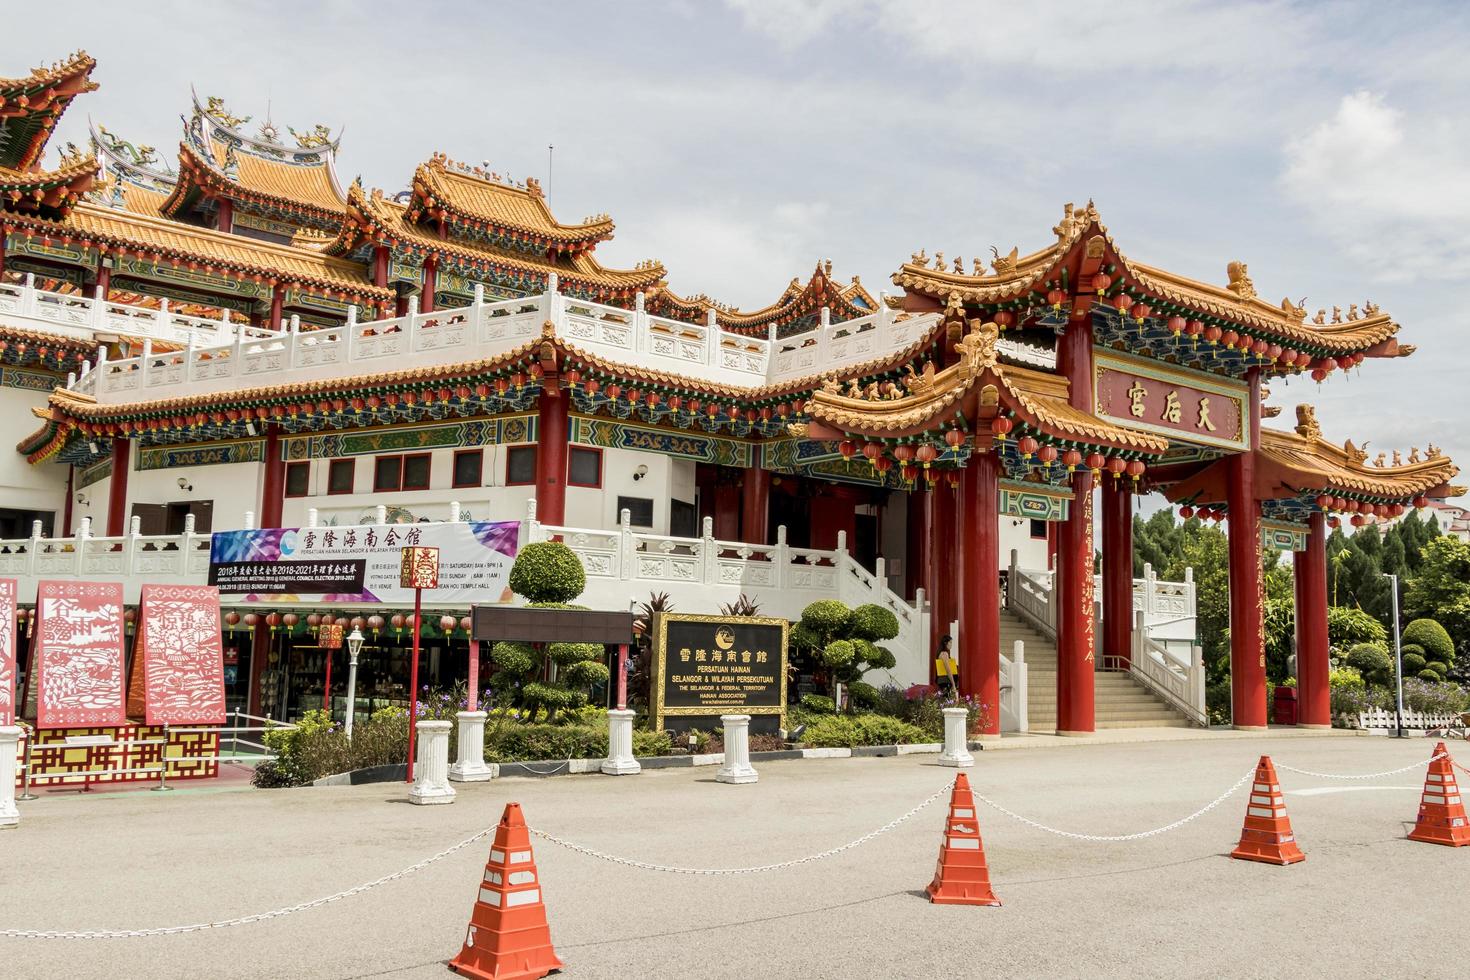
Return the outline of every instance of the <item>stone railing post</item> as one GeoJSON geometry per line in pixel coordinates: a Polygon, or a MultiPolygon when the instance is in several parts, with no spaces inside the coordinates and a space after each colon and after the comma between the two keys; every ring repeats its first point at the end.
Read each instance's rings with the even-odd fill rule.
{"type": "Polygon", "coordinates": [[[21,730],[18,726],[0,726],[0,830],[18,827],[20,820],[20,814],[16,805],[15,790],[19,768],[18,759],[21,730]]]}
{"type": "Polygon", "coordinates": [[[104,322],[104,314],[106,299],[106,289],[99,283],[94,290],[89,312],[89,322],[95,328],[101,327],[104,322]]]}
{"type": "Polygon", "coordinates": [[[788,542],[786,525],[778,525],[776,533],[775,558],[777,563],[777,587],[784,589],[790,586],[790,569],[791,557],[788,542]]]}
{"type": "Polygon", "coordinates": [[[414,783],[410,792],[410,803],[423,805],[452,803],[457,792],[449,785],[448,738],[453,723],[446,721],[420,721],[416,723],[417,739],[417,756],[414,783]]]}
{"type": "Polygon", "coordinates": [[[715,584],[718,580],[718,551],[713,534],[713,521],[711,517],[705,517],[702,522],[701,552],[703,575],[702,581],[706,584],[715,584]]]}
{"type": "Polygon", "coordinates": [[[634,352],[645,352],[649,346],[649,324],[646,309],[646,294],[640,290],[635,296],[635,302],[632,326],[632,340],[634,352]]]}
{"type": "Polygon", "coordinates": [[[457,782],[485,781],[494,777],[496,771],[483,760],[484,732],[487,715],[486,711],[462,711],[457,713],[458,727],[458,759],[448,770],[448,779],[457,782]]]}
{"type": "Polygon", "coordinates": [[[751,764],[749,756],[749,715],[721,715],[724,735],[724,762],[716,774],[716,780],[722,783],[741,784],[758,782],[758,774],[751,764]]]}
{"type": "Polygon", "coordinates": [[[308,528],[316,528],[318,525],[319,513],[317,508],[313,507],[307,510],[306,524],[308,528]]]}
{"type": "Polygon", "coordinates": [[[459,523],[461,515],[461,505],[459,501],[455,500],[450,502],[449,507],[449,517],[448,521],[451,523],[459,523]]]}
{"type": "Polygon", "coordinates": [[[967,709],[963,707],[943,708],[944,722],[944,737],[943,750],[938,759],[938,765],[959,768],[974,766],[974,756],[968,751],[967,709]]]}
{"type": "Polygon", "coordinates": [[[145,337],[142,342],[141,356],[139,362],[139,389],[145,389],[148,385],[148,379],[151,369],[151,363],[152,343],[151,338],[145,337]]]}
{"type": "Polygon", "coordinates": [[[633,754],[633,721],[637,713],[632,710],[611,709],[607,712],[609,729],[609,750],[607,758],[602,763],[601,770],[604,774],[617,775],[638,774],[642,767],[633,754]]]}
{"type": "Polygon", "coordinates": [[[719,330],[716,310],[712,307],[706,311],[706,325],[707,329],[706,338],[707,347],[706,356],[706,364],[717,367],[719,358],[719,330]]]}
{"type": "Polygon", "coordinates": [[[1024,732],[1029,731],[1029,687],[1028,670],[1025,660],[1024,641],[1016,640],[1013,645],[1012,668],[1012,693],[1015,700],[1013,714],[1019,731],[1024,732]]]}
{"type": "Polygon", "coordinates": [[[378,525],[386,525],[387,511],[386,505],[377,505],[375,508],[375,523],[378,525]]]}
{"type": "Polygon", "coordinates": [[[635,577],[634,566],[635,543],[631,526],[631,516],[630,509],[625,508],[620,511],[617,564],[617,578],[621,581],[630,581],[635,577]]]}
{"type": "Polygon", "coordinates": [[[243,516],[242,525],[244,530],[250,530],[255,529],[255,511],[247,510],[243,516]]]}

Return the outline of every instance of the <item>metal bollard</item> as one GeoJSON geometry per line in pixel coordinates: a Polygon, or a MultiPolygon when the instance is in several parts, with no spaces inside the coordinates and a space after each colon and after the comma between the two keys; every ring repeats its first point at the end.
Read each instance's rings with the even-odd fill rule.
{"type": "Polygon", "coordinates": [[[17,797],[17,801],[32,801],[38,799],[38,796],[30,792],[32,770],[31,765],[33,735],[23,739],[25,747],[21,759],[23,766],[22,793],[17,797]]]}
{"type": "Polygon", "coordinates": [[[163,727],[163,741],[160,747],[160,756],[159,785],[152,787],[151,791],[160,792],[173,790],[166,784],[167,768],[167,751],[169,743],[169,727],[166,722],[163,727]]]}

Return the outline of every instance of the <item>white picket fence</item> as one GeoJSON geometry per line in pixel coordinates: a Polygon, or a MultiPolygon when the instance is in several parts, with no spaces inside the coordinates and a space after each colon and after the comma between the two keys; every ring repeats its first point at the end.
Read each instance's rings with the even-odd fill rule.
{"type": "MultiPolygon", "coordinates": [[[[1406,707],[1403,712],[1403,728],[1419,731],[1442,729],[1464,730],[1468,727],[1465,715],[1450,712],[1420,712],[1406,707]]],[[[1400,724],[1395,711],[1375,708],[1365,712],[1356,713],[1356,728],[1370,731],[1396,730],[1400,724]]],[[[1344,720],[1351,722],[1353,717],[1344,715],[1344,720]]]]}
{"type": "Polygon", "coordinates": [[[939,314],[907,315],[883,305],[870,315],[833,324],[825,307],[813,330],[779,339],[773,326],[765,337],[745,336],[720,329],[712,310],[703,324],[679,321],[646,313],[641,293],[632,310],[563,296],[554,274],[544,294],[487,302],[479,285],[469,306],[420,313],[413,297],[404,316],[359,323],[356,307],[349,307],[345,325],[304,331],[294,316],[284,331],[254,328],[229,321],[184,317],[169,311],[166,300],[155,310],[35,289],[32,276],[22,285],[0,285],[0,315],[17,325],[89,340],[99,331],[143,339],[142,354],[110,361],[102,348],[67,388],[108,404],[163,396],[176,397],[390,371],[404,366],[425,367],[494,358],[536,339],[548,322],[556,335],[584,351],[616,363],[735,386],[756,387],[835,371],[905,350],[933,329],[939,314]],[[156,340],[183,347],[178,350],[154,350],[156,340]]]}

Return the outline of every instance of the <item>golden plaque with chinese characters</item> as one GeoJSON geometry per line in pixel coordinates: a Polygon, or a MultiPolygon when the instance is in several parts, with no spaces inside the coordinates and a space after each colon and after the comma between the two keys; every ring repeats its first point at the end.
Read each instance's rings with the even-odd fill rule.
{"type": "Polygon", "coordinates": [[[1132,428],[1199,445],[1238,450],[1249,449],[1249,389],[1246,383],[1094,348],[1093,395],[1096,415],[1132,428]]]}
{"type": "Polygon", "coordinates": [[[400,587],[406,589],[433,589],[438,587],[439,567],[439,549],[435,547],[418,546],[401,548],[400,577],[400,587]]]}
{"type": "Polygon", "coordinates": [[[655,661],[652,712],[656,729],[670,728],[681,731],[691,727],[715,727],[721,714],[752,714],[752,733],[773,734],[783,721],[786,707],[789,622],[783,619],[658,613],[653,623],[653,650],[655,661]]]}

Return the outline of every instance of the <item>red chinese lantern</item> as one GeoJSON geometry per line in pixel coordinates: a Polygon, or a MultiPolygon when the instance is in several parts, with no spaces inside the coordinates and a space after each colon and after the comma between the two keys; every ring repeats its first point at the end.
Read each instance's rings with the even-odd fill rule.
{"type": "Polygon", "coordinates": [[[1251,345],[1251,350],[1256,356],[1261,357],[1265,356],[1269,346],[1265,340],[1261,339],[1256,339],[1251,345]]]}
{"type": "Polygon", "coordinates": [[[1428,499],[1424,496],[1416,496],[1412,502],[1412,506],[1418,509],[1424,509],[1428,504],[1428,499]]]}
{"type": "Polygon", "coordinates": [[[131,623],[135,621],[137,613],[136,608],[127,608],[124,612],[124,619],[125,623],[131,623]]]}
{"type": "Polygon", "coordinates": [[[1185,318],[1178,315],[1174,315],[1169,318],[1167,322],[1167,326],[1169,330],[1176,338],[1180,336],[1186,328],[1187,322],[1185,318]]]}
{"type": "Polygon", "coordinates": [[[1350,522],[1353,527],[1361,527],[1365,525],[1367,519],[1361,514],[1354,514],[1351,518],[1350,522]]]}
{"type": "Polygon", "coordinates": [[[1025,436],[1020,439],[1018,443],[1018,447],[1023,459],[1029,459],[1036,451],[1038,447],[1037,440],[1030,436],[1025,436]]]}
{"type": "Polygon", "coordinates": [[[375,633],[382,629],[385,621],[382,615],[374,614],[368,617],[367,624],[371,630],[375,633]]]}
{"type": "Polygon", "coordinates": [[[330,613],[320,615],[320,621],[322,626],[332,626],[336,621],[336,617],[330,613]]]}
{"type": "Polygon", "coordinates": [[[1296,365],[1299,369],[1307,367],[1311,362],[1311,355],[1305,352],[1298,352],[1296,359],[1296,365]]]}
{"type": "Polygon", "coordinates": [[[1222,335],[1222,331],[1220,327],[1215,325],[1208,325],[1204,331],[1204,338],[1206,342],[1212,345],[1216,344],[1220,339],[1222,335]]]}
{"type": "Polygon", "coordinates": [[[990,427],[992,432],[999,440],[1004,441],[1005,437],[1013,429],[1013,421],[1008,417],[998,416],[991,420],[990,427]]]}
{"type": "Polygon", "coordinates": [[[1092,472],[1094,478],[1099,477],[1101,468],[1105,463],[1105,458],[1099,453],[1090,453],[1086,460],[1086,465],[1092,472]]]}
{"type": "Polygon", "coordinates": [[[1315,502],[1318,507],[1325,510],[1330,509],[1332,502],[1332,496],[1324,494],[1320,494],[1315,497],[1315,502]]]}
{"type": "Polygon", "coordinates": [[[997,324],[1002,332],[1013,322],[1014,318],[1013,314],[1007,311],[1002,310],[995,313],[992,320],[997,324]]]}
{"type": "Polygon", "coordinates": [[[468,634],[470,632],[472,625],[472,617],[467,615],[460,619],[458,627],[468,634]]]}
{"type": "Polygon", "coordinates": [[[359,615],[360,616],[353,616],[348,624],[352,630],[360,631],[365,624],[365,618],[359,615]]]}
{"type": "Polygon", "coordinates": [[[1077,449],[1069,449],[1063,454],[1062,461],[1067,467],[1069,473],[1073,472],[1077,466],[1082,462],[1082,454],[1077,449]]]}
{"type": "Polygon", "coordinates": [[[1338,529],[1341,525],[1341,520],[1337,517],[1330,517],[1327,522],[1328,526],[1333,529],[1338,529]]]}
{"type": "Polygon", "coordinates": [[[952,449],[957,449],[965,442],[965,434],[960,428],[951,428],[945,432],[945,440],[947,445],[952,449]]]}
{"type": "Polygon", "coordinates": [[[1185,327],[1185,332],[1193,337],[1197,337],[1203,333],[1205,328],[1203,321],[1197,319],[1193,319],[1188,321],[1185,327]]]}
{"type": "Polygon", "coordinates": [[[1137,460],[1132,460],[1127,465],[1127,471],[1131,478],[1136,483],[1145,471],[1146,468],[1144,462],[1137,460]]]}
{"type": "Polygon", "coordinates": [[[882,447],[880,443],[869,442],[864,445],[862,450],[865,457],[869,460],[872,465],[876,466],[878,460],[882,454],[882,447]]]}
{"type": "Polygon", "coordinates": [[[439,624],[441,631],[447,634],[453,631],[457,625],[457,619],[451,615],[443,615],[440,619],[439,624]]]}
{"type": "Polygon", "coordinates": [[[909,463],[906,463],[900,466],[900,474],[902,479],[907,483],[912,483],[916,478],[918,471],[916,467],[909,463]]]}
{"type": "Polygon", "coordinates": [[[1194,515],[1194,509],[1191,507],[1186,505],[1179,509],[1179,516],[1184,520],[1190,520],[1194,515]]]}
{"type": "Polygon", "coordinates": [[[1057,459],[1059,454],[1057,448],[1049,444],[1040,446],[1037,452],[1038,459],[1048,466],[1057,459]]]}
{"type": "Polygon", "coordinates": [[[1060,310],[1065,303],[1068,297],[1066,291],[1059,288],[1052,288],[1047,295],[1047,300],[1054,310],[1060,310]]]}
{"type": "Polygon", "coordinates": [[[266,623],[271,629],[273,632],[280,624],[280,614],[272,612],[266,615],[266,623]]]}
{"type": "Polygon", "coordinates": [[[1390,516],[1397,518],[1403,514],[1405,509],[1404,505],[1395,503],[1390,507],[1390,516]]]}
{"type": "Polygon", "coordinates": [[[1095,292],[1099,293],[1103,293],[1111,286],[1112,282],[1111,277],[1104,273],[1096,273],[1093,277],[1092,282],[1092,286],[1095,292]]]}
{"type": "Polygon", "coordinates": [[[850,460],[855,454],[857,450],[855,444],[849,440],[844,440],[839,445],[839,450],[844,459],[850,460]]]}
{"type": "Polygon", "coordinates": [[[1312,379],[1318,383],[1322,382],[1326,379],[1327,373],[1324,369],[1320,368],[1312,370],[1311,375],[1312,379]]]}
{"type": "Polygon", "coordinates": [[[405,616],[401,613],[393,613],[390,619],[390,622],[393,628],[398,631],[402,630],[405,624],[405,616]]]}
{"type": "Polygon", "coordinates": [[[885,456],[881,456],[874,461],[874,466],[879,473],[885,474],[892,469],[894,464],[891,458],[885,456]]]}
{"type": "Polygon", "coordinates": [[[321,625],[321,616],[315,612],[307,615],[307,624],[310,629],[315,630],[321,625]]]}
{"type": "MultiPolygon", "coordinates": [[[[225,613],[223,618],[225,623],[232,627],[239,623],[241,615],[237,612],[232,610],[225,613]]],[[[24,620],[26,611],[22,610],[19,615],[20,620],[24,620]]]]}
{"type": "Polygon", "coordinates": [[[1124,293],[1118,293],[1111,301],[1114,308],[1120,315],[1124,315],[1129,309],[1131,305],[1131,299],[1124,293]]]}
{"type": "Polygon", "coordinates": [[[1265,355],[1269,360],[1276,361],[1281,357],[1283,350],[1279,344],[1271,344],[1266,348],[1265,355]]]}
{"type": "Polygon", "coordinates": [[[894,448],[893,455],[901,464],[905,464],[914,459],[916,451],[915,447],[910,444],[900,444],[894,448]]]}
{"type": "Polygon", "coordinates": [[[1115,457],[1108,461],[1107,468],[1116,480],[1127,468],[1128,462],[1120,458],[1115,457]]]}
{"type": "Polygon", "coordinates": [[[289,628],[293,628],[297,625],[299,618],[297,614],[289,612],[282,616],[282,623],[289,628]]]}
{"type": "Polygon", "coordinates": [[[1216,509],[1211,511],[1211,520],[1216,523],[1218,523],[1225,519],[1226,515],[1225,511],[1222,509],[1216,509]]]}
{"type": "Polygon", "coordinates": [[[916,452],[916,458],[927,471],[931,464],[939,453],[932,444],[926,442],[920,445],[916,452]]]}
{"type": "Polygon", "coordinates": [[[1130,312],[1133,318],[1140,324],[1149,316],[1152,311],[1150,305],[1146,303],[1141,302],[1133,305],[1130,312]]]}
{"type": "Polygon", "coordinates": [[[259,618],[257,614],[253,612],[248,612],[242,617],[242,621],[245,626],[252,628],[257,624],[259,618]]]}

